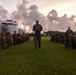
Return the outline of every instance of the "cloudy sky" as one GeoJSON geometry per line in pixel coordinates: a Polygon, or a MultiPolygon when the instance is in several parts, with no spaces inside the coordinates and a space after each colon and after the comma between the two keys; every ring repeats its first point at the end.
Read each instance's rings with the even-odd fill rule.
{"type": "MultiPolygon", "coordinates": [[[[47,15],[49,11],[49,10],[54,9],[58,11],[58,15],[60,16],[64,14],[67,14],[69,16],[73,14],[74,16],[76,13],[76,0],[27,0],[29,3],[29,5],[33,5],[34,4],[38,6],[40,12],[44,14],[45,15],[47,15]]],[[[21,0],[0,0],[0,5],[1,5],[11,13],[12,12],[17,9],[16,8],[16,7],[19,2],[19,4],[23,1],[21,0]]]]}
{"type": "Polygon", "coordinates": [[[0,19],[8,19],[8,15],[9,17],[9,19],[16,20],[18,23],[19,27],[23,28],[28,31],[32,30],[33,25],[35,24],[36,20],[39,20],[41,25],[43,26],[43,30],[46,31],[50,30],[59,31],[65,31],[68,27],[69,25],[75,32],[76,30],[76,0],[0,0],[0,19]]]}

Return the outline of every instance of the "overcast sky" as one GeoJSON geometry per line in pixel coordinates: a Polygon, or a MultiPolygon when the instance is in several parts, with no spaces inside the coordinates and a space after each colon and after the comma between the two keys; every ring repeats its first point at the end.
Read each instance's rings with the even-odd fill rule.
{"type": "Polygon", "coordinates": [[[28,1],[24,0],[0,0],[0,18],[1,20],[8,19],[16,20],[18,23],[19,27],[25,30],[32,31],[32,28],[36,21],[37,20],[39,20],[39,23],[43,26],[43,30],[46,31],[50,30],[61,31],[65,31],[68,27],[69,25],[75,32],[76,30],[76,0],[26,0],[28,1]]]}
{"type": "MultiPolygon", "coordinates": [[[[59,16],[63,16],[61,15],[65,14],[69,15],[67,16],[74,15],[76,14],[76,0],[26,0],[30,3],[27,4],[32,5],[34,4],[38,6],[40,12],[44,14],[45,15],[47,15],[49,11],[53,9],[57,10],[59,16]]],[[[19,2],[19,4],[23,1],[21,0],[0,0],[0,5],[2,5],[5,9],[9,11],[9,13],[14,12],[12,11],[16,10],[16,7],[19,2]]]]}

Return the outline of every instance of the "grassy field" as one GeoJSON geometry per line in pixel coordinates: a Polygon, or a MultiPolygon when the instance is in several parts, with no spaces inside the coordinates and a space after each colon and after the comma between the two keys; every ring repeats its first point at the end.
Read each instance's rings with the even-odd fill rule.
{"type": "Polygon", "coordinates": [[[38,49],[35,49],[34,46],[33,42],[33,38],[31,38],[29,42],[26,42],[22,44],[14,46],[11,46],[10,49],[7,49],[0,52],[0,75],[76,75],[76,50],[70,49],[66,49],[63,47],[65,46],[57,43],[54,43],[50,42],[50,37],[43,37],[42,40],[42,47],[38,49]]]}

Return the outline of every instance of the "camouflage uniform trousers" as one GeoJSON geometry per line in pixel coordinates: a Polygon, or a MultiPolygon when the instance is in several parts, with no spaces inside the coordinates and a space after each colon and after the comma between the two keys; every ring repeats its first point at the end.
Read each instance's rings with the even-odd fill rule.
{"type": "Polygon", "coordinates": [[[36,48],[40,48],[41,46],[41,35],[39,34],[35,34],[34,39],[34,44],[36,48]]]}

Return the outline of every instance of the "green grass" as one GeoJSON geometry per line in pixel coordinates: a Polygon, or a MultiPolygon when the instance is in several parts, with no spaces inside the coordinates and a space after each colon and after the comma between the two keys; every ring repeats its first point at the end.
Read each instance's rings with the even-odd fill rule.
{"type": "Polygon", "coordinates": [[[0,75],[76,75],[76,50],[74,49],[75,50],[71,49],[67,49],[64,47],[65,46],[57,43],[54,43],[50,42],[50,37],[43,37],[42,40],[42,47],[38,49],[35,49],[34,46],[33,42],[33,38],[31,38],[29,42],[26,42],[22,44],[14,46],[12,46],[8,49],[4,50],[0,52],[0,75]]]}

